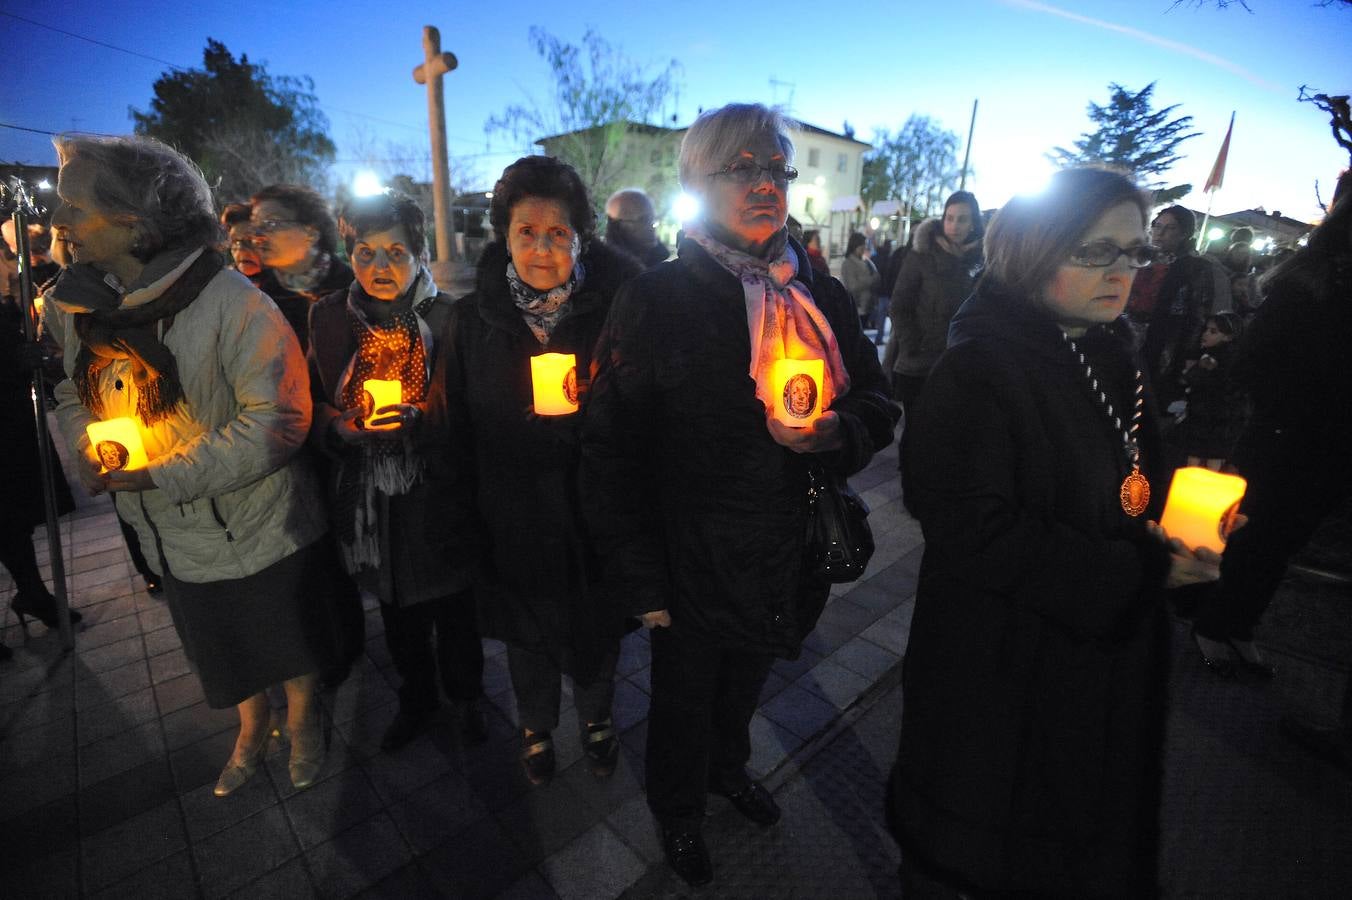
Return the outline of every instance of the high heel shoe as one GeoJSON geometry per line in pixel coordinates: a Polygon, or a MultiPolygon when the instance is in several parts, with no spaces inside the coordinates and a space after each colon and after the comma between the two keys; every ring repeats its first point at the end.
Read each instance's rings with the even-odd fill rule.
{"type": "MultiPolygon", "coordinates": [[[[19,593],[10,601],[10,608],[19,620],[21,627],[27,629],[27,617],[35,618],[51,630],[59,627],[55,598],[48,593],[43,599],[31,599],[29,595],[19,593]]],[[[72,626],[82,620],[82,615],[74,610],[70,610],[70,619],[72,626]]]]}
{"type": "Polygon", "coordinates": [[[266,734],[255,750],[239,758],[238,751],[234,752],[221,773],[213,790],[214,796],[223,798],[237,790],[251,779],[263,757],[267,744],[266,734]]]}
{"type": "Polygon", "coordinates": [[[0,644],[0,662],[7,661],[12,658],[13,652],[11,649],[3,644],[0,644]]]}
{"type": "Polygon", "coordinates": [[[1219,644],[1224,643],[1199,635],[1195,626],[1190,633],[1191,638],[1199,653],[1204,664],[1219,676],[1225,678],[1235,678],[1235,666],[1231,660],[1209,655],[1201,642],[1204,638],[1209,642],[1219,644]]]}
{"type": "Polygon", "coordinates": [[[291,738],[291,749],[288,768],[292,785],[298,790],[308,788],[316,781],[324,763],[331,738],[331,726],[322,707],[320,707],[311,726],[293,731],[291,738]]]}
{"type": "Polygon", "coordinates": [[[1248,673],[1266,680],[1274,678],[1276,674],[1277,669],[1261,657],[1252,641],[1243,641],[1232,638],[1227,638],[1226,643],[1237,658],[1239,668],[1248,673]]]}

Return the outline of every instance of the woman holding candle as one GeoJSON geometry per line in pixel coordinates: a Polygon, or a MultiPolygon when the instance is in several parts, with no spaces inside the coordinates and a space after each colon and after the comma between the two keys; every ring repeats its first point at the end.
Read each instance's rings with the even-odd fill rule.
{"type": "Polygon", "coordinates": [[[797,176],[786,121],[761,105],[736,104],[702,114],[683,140],[679,164],[681,187],[702,200],[702,220],[686,224],[678,258],[643,274],[620,293],[597,351],[598,371],[587,412],[582,494],[603,561],[608,590],[652,631],[652,699],[646,755],[647,802],[661,826],[664,851],[675,872],[693,885],[710,881],[713,872],[701,830],[707,790],[727,796],[744,815],[763,827],[778,821],[779,810],[770,794],[747,773],[750,719],[774,658],[795,658],[827,600],[829,585],[804,572],[810,465],[820,465],[842,476],[857,471],[890,442],[896,413],[872,343],[863,334],[854,304],[840,282],[813,270],[806,250],[786,234],[788,184],[797,176]],[[789,418],[815,405],[815,413],[790,425],[775,417],[778,408],[789,418]],[[820,379],[815,396],[802,379],[820,379]],[[799,372],[783,365],[790,360],[806,363],[799,372]]]}
{"type": "Polygon", "coordinates": [[[341,215],[340,228],[356,279],[351,286],[316,303],[310,313],[309,379],[315,404],[311,441],[332,460],[328,486],[334,527],[348,570],[365,589],[379,598],[387,646],[401,679],[399,710],[381,742],[385,750],[396,750],[412,740],[438,705],[437,667],[464,743],[479,743],[487,736],[481,709],[483,656],[469,586],[475,549],[469,527],[471,498],[464,496],[464,480],[448,482],[430,477],[414,438],[425,405],[428,381],[452,306],[451,297],[439,291],[424,263],[426,248],[425,216],[415,202],[403,195],[381,194],[352,201],[341,215]],[[372,381],[382,381],[395,389],[389,401],[366,400],[372,381]]]}
{"type": "Polygon", "coordinates": [[[162,572],[174,624],[211,707],[237,706],[242,724],[232,754],[214,789],[218,796],[228,795],[253,776],[269,735],[268,686],[285,685],[291,741],[289,768],[292,785],[305,788],[317,779],[325,750],[314,673],[331,662],[336,648],[325,582],[336,568],[313,476],[297,455],[310,428],[311,409],[304,360],[294,335],[273,303],[238,273],[225,269],[221,233],[208,186],[191,160],[148,138],[60,137],[55,142],[61,163],[54,226],[74,258],[48,293],[49,324],[61,340],[68,379],[57,386],[59,421],[79,461],[81,478],[92,491],[112,490],[119,514],[134,526],[143,545],[160,549],[148,561],[162,572]],[[103,472],[85,431],[90,423],[128,417],[150,461],[143,467],[103,472]]]}
{"type": "Polygon", "coordinates": [[[579,416],[576,412],[546,413],[545,391],[551,401],[567,395],[567,370],[532,383],[533,360],[550,353],[572,355],[574,401],[563,408],[577,409],[577,387],[584,395],[593,347],[616,290],[640,269],[637,262],[595,239],[594,213],[584,185],[572,167],[550,157],[526,157],[507,167],[494,189],[489,214],[496,238],[479,259],[476,291],[456,303],[440,344],[428,415],[439,447],[428,456],[434,468],[446,465],[456,477],[471,478],[487,544],[475,590],[484,636],[505,641],[521,731],[521,757],[527,777],[536,785],[552,777],[556,760],[551,731],[558,725],[562,673],[570,675],[585,755],[594,775],[609,776],[618,759],[618,739],[611,720],[613,677],[623,620],[596,602],[592,552],[581,523],[577,486],[579,416]]]}
{"type": "Polygon", "coordinates": [[[985,237],[986,272],[952,323],[948,347],[930,374],[911,424],[904,478],[907,504],[923,525],[926,543],[904,669],[903,723],[888,811],[903,854],[904,893],[908,895],[1148,896],[1156,893],[1154,850],[1168,642],[1162,594],[1165,585],[1215,578],[1216,555],[1200,549],[1194,557],[1147,520],[1163,505],[1168,475],[1140,373],[1119,320],[1136,270],[1150,263],[1145,196],[1126,178],[1105,169],[1070,169],[1057,173],[1044,193],[1014,199],[998,213],[985,237]]]}

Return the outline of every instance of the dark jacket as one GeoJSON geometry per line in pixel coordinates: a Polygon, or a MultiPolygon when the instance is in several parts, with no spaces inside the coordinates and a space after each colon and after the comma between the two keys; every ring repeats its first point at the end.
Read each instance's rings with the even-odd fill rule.
{"type": "Polygon", "coordinates": [[[1187,388],[1187,408],[1185,417],[1171,437],[1183,454],[1210,459],[1230,459],[1247,418],[1247,395],[1235,377],[1234,367],[1237,348],[1234,343],[1226,343],[1202,352],[1216,361],[1216,368],[1204,368],[1200,360],[1182,374],[1182,382],[1187,388]]]}
{"type": "Polygon", "coordinates": [[[1214,311],[1215,291],[1214,264],[1202,257],[1190,254],[1174,259],[1165,275],[1152,311],[1142,351],[1160,408],[1181,397],[1183,390],[1181,377],[1186,359],[1196,358],[1205,321],[1214,311]]]}
{"type": "MultiPolygon", "coordinates": [[[[1142,424],[1142,461],[1153,488],[1152,509],[1133,519],[1120,508],[1119,486],[1129,470],[1120,437],[1101,411],[1055,324],[1029,304],[983,287],[957,313],[948,348],[931,373],[908,428],[906,499],[922,525],[926,543],[903,673],[903,726],[889,805],[895,834],[904,847],[984,890],[1071,896],[1150,894],[1154,881],[1152,846],[1163,713],[1164,621],[1161,594],[1168,553],[1144,531],[1145,518],[1158,516],[1167,484],[1153,419],[1142,424]]],[[[1079,342],[1117,408],[1129,410],[1133,368],[1122,338],[1100,327],[1079,342]]]]}
{"type": "MultiPolygon", "coordinates": [[[[426,471],[423,480],[406,494],[396,496],[378,495],[379,540],[382,563],[379,573],[363,570],[356,580],[383,602],[403,607],[444,598],[469,586],[478,552],[470,481],[446,477],[446,468],[426,471]],[[435,527],[428,527],[429,520],[435,520],[435,527]]],[[[348,289],[335,291],[310,307],[309,332],[314,338],[307,355],[314,408],[311,444],[334,462],[359,455],[360,450],[344,444],[330,433],[330,423],[341,412],[337,397],[343,372],[358,348],[347,314],[348,289]]],[[[440,338],[454,305],[451,296],[439,292],[424,316],[435,338],[440,338]]],[[[337,489],[338,465],[321,466],[330,500],[337,489]]],[[[435,363],[442,345],[438,342],[433,345],[429,362],[435,363]]]]}
{"type": "MultiPolygon", "coordinates": [[[[534,415],[530,357],[546,352],[575,353],[580,392],[584,406],[593,347],[619,286],[638,272],[638,263],[593,239],[582,257],[586,280],[570,299],[571,310],[556,326],[546,347],[538,342],[512,300],[506,276],[507,257],[502,243],[488,245],[479,263],[477,290],[456,303],[444,334],[429,397],[428,435],[438,441],[432,456],[471,479],[486,547],[476,588],[483,635],[549,654],[574,674],[587,675],[607,642],[621,634],[622,617],[600,606],[590,591],[597,575],[594,556],[582,524],[577,487],[581,414],[547,417],[534,415]]],[[[430,513],[425,528],[441,527],[440,517],[430,513]]]]}
{"type": "MultiPolygon", "coordinates": [[[[634,615],[668,608],[674,622],[725,644],[793,658],[820,612],[830,586],[808,579],[801,569],[807,507],[807,460],[775,443],[767,430],[766,413],[748,373],[751,349],[742,284],[691,240],[679,246],[679,256],[634,280],[618,297],[597,350],[598,367],[585,422],[582,486],[587,519],[604,561],[607,588],[634,615]]],[[[822,462],[842,475],[858,471],[890,440],[896,416],[873,346],[863,334],[852,302],[839,281],[815,274],[803,249],[794,242],[799,276],[832,326],[852,381],[849,391],[834,401],[846,443],[842,450],[822,455],[822,462]]]]}
{"type": "Polygon", "coordinates": [[[891,316],[898,346],[893,371],[907,375],[925,377],[947,345],[949,322],[971,292],[982,263],[981,248],[978,242],[957,257],[937,243],[943,233],[941,220],[931,219],[918,225],[911,250],[906,255],[891,295],[891,316]]]}
{"type": "Polygon", "coordinates": [[[336,291],[345,290],[355,278],[351,268],[335,255],[324,278],[310,291],[297,292],[282,286],[273,269],[265,268],[257,279],[251,279],[256,286],[274,301],[296,334],[303,352],[308,352],[309,342],[309,311],[312,304],[336,291]]]}

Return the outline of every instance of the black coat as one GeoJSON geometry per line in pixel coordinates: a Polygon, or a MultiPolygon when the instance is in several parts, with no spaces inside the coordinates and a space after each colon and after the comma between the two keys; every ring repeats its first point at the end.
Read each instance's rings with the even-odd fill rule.
{"type": "Polygon", "coordinates": [[[947,345],[949,323],[961,305],[970,295],[983,262],[980,241],[968,246],[960,256],[952,254],[938,241],[943,235],[941,220],[931,219],[918,225],[912,248],[906,255],[892,289],[890,313],[898,346],[893,371],[910,376],[925,377],[947,345]]]}
{"type": "MultiPolygon", "coordinates": [[[[1145,533],[1144,519],[1158,516],[1167,483],[1152,419],[1142,426],[1143,464],[1154,491],[1151,511],[1130,519],[1120,507],[1118,487],[1129,470],[1120,438],[1095,402],[1056,325],[1025,301],[998,295],[984,285],[957,314],[947,349],[930,375],[908,430],[906,494],[926,541],[904,669],[903,723],[890,805],[894,830],[903,846],[985,890],[1076,896],[1148,894],[1154,887],[1153,836],[1163,715],[1164,627],[1161,591],[1169,555],[1145,533]]],[[[1117,408],[1130,409],[1132,363],[1118,334],[1099,327],[1080,342],[1117,408]]]]}
{"type": "Polygon", "coordinates": [[[279,308],[297,336],[303,353],[309,350],[309,312],[312,304],[337,291],[346,290],[354,279],[352,269],[335,254],[324,278],[310,291],[294,291],[283,286],[272,269],[265,268],[257,279],[252,279],[258,288],[270,297],[279,308]]]}
{"type": "MultiPolygon", "coordinates": [[[[16,304],[0,297],[0,458],[6,461],[6,472],[0,479],[0,514],[21,526],[26,532],[46,520],[46,512],[35,416],[31,391],[32,372],[21,365],[20,353],[26,339],[22,329],[22,316],[16,304]]],[[[54,483],[58,515],[74,511],[74,502],[55,448],[49,435],[47,453],[54,483]]]]}
{"type": "MultiPolygon", "coordinates": [[[[577,488],[581,414],[547,417],[534,415],[530,357],[546,352],[575,353],[583,405],[594,346],[617,289],[638,271],[638,263],[593,239],[582,256],[586,280],[570,299],[571,310],[556,326],[546,347],[539,343],[513,303],[505,273],[507,258],[502,243],[489,245],[479,263],[477,290],[456,303],[444,332],[429,396],[428,433],[437,443],[428,458],[471,480],[486,547],[476,590],[483,635],[549,654],[576,675],[588,676],[599,654],[622,630],[621,616],[599,606],[591,591],[596,573],[595,559],[582,524],[577,488]]],[[[427,528],[439,527],[435,515],[429,515],[427,528]]]]}
{"type": "MultiPolygon", "coordinates": [[[[807,495],[806,459],[775,443],[767,430],[766,413],[748,373],[751,349],[742,284],[691,240],[679,246],[679,257],[644,273],[620,293],[597,349],[598,366],[584,429],[583,498],[589,524],[605,561],[607,589],[634,615],[667,608],[675,622],[726,644],[792,657],[820,614],[830,586],[808,579],[801,570],[807,495]]],[[[896,415],[872,344],[862,333],[853,303],[837,279],[816,275],[797,243],[798,273],[834,330],[852,386],[834,401],[846,443],[842,450],[822,455],[824,463],[843,475],[860,470],[891,438],[896,415]]]]}
{"type": "MultiPolygon", "coordinates": [[[[425,472],[423,480],[401,496],[377,495],[382,565],[379,572],[364,570],[356,579],[383,602],[403,607],[444,598],[469,587],[479,551],[470,482],[441,466],[425,472]]],[[[341,413],[337,398],[341,377],[358,348],[347,314],[348,290],[343,288],[310,307],[309,332],[314,339],[307,353],[314,410],[310,444],[333,461],[360,453],[331,435],[330,422],[341,413]]],[[[435,338],[439,338],[449,320],[454,301],[449,295],[439,292],[424,316],[435,338]]],[[[320,465],[330,500],[334,498],[339,470],[338,465],[320,465]]],[[[434,343],[429,361],[435,363],[442,345],[434,343]]]]}

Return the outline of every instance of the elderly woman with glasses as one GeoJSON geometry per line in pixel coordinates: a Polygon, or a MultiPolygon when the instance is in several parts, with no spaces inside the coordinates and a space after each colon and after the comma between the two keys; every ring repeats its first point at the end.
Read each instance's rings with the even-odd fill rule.
{"type": "Polygon", "coordinates": [[[735,104],[701,115],[682,142],[679,163],[681,185],[703,203],[699,221],[687,223],[678,258],[641,275],[618,296],[596,354],[598,365],[584,432],[583,503],[603,560],[607,589],[652,631],[652,697],[646,755],[647,802],[658,821],[668,862],[687,883],[703,884],[713,877],[701,830],[707,791],[725,795],[744,815],[765,828],[781,815],[771,795],[747,773],[750,719],[774,659],[795,658],[827,601],[829,585],[806,572],[804,553],[810,465],[820,465],[842,476],[858,471],[891,439],[896,414],[872,344],[862,333],[853,302],[839,281],[813,271],[805,250],[786,233],[788,184],[797,176],[786,121],[763,105],[735,104]],[[786,392],[772,384],[777,361],[785,359],[815,360],[823,367],[815,419],[801,427],[785,425],[771,414],[786,392]]]}
{"type": "Polygon", "coordinates": [[[634,259],[608,247],[595,236],[595,212],[582,180],[573,168],[552,157],[524,157],[506,168],[494,188],[489,212],[495,238],[479,259],[476,291],[456,303],[444,332],[429,397],[428,434],[438,446],[429,453],[429,464],[451,469],[444,477],[470,480],[485,543],[475,589],[483,636],[504,641],[520,730],[520,757],[527,779],[538,786],[553,777],[557,763],[553,733],[559,722],[562,674],[570,676],[583,756],[597,778],[612,775],[619,756],[618,736],[611,718],[615,668],[624,618],[598,603],[594,554],[582,521],[577,484],[581,407],[585,407],[592,351],[615,293],[640,268],[634,259]],[[572,356],[572,366],[552,379],[532,382],[536,360],[549,354],[572,356]]]}
{"type": "Polygon", "coordinates": [[[243,276],[226,268],[220,227],[205,180],[192,162],[161,143],[147,138],[60,137],[55,141],[61,164],[53,227],[74,258],[47,294],[50,327],[60,335],[68,379],[57,386],[59,420],[83,481],[92,492],[112,491],[119,516],[133,524],[153,568],[161,572],[173,622],[210,708],[237,707],[241,726],[231,755],[214,788],[217,796],[232,794],[254,774],[268,742],[270,712],[266,688],[284,684],[291,738],[289,774],[296,789],[318,779],[326,745],[316,693],[317,677],[336,657],[328,575],[337,570],[314,476],[299,454],[310,427],[312,409],[303,357],[294,335],[274,305],[243,276]],[[87,425],[116,418],[132,426],[149,462],[118,468],[136,444],[106,438],[91,446],[87,425]]]}
{"type": "Polygon", "coordinates": [[[904,700],[899,756],[891,783],[890,818],[902,849],[906,896],[1149,896],[1156,893],[1154,848],[1168,644],[1164,586],[1216,578],[1218,558],[1208,551],[1189,552],[1148,520],[1162,507],[1168,475],[1139,364],[1133,357],[1122,314],[1136,272],[1154,257],[1145,229],[1148,200],[1129,179],[1104,169],[1069,169],[1056,174],[1044,193],[1012,199],[997,215],[985,238],[986,269],[973,294],[954,317],[948,342],[915,406],[904,473],[906,503],[922,524],[926,542],[903,674],[904,700]]]}
{"type": "Polygon", "coordinates": [[[301,185],[277,184],[264,188],[251,198],[251,223],[256,251],[264,268],[258,284],[276,303],[296,333],[304,352],[309,347],[308,322],[310,305],[333,292],[347,289],[353,280],[353,273],[339,253],[337,223],[325,200],[313,189],[301,185]]]}

